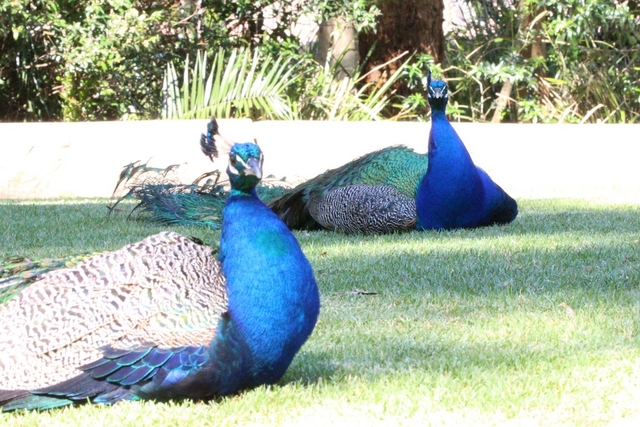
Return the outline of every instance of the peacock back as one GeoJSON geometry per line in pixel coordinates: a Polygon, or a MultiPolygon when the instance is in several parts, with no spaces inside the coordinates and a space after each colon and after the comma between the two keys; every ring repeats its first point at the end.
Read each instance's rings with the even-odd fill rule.
{"type": "MultiPolygon", "coordinates": [[[[406,226],[397,228],[393,222],[406,223],[404,218],[395,217],[394,212],[386,216],[393,221],[386,223],[381,216],[390,209],[395,209],[402,206],[397,215],[404,216],[412,203],[406,199],[414,199],[419,184],[427,169],[428,161],[426,154],[420,154],[405,146],[391,146],[362,156],[337,168],[329,170],[301,184],[282,195],[268,202],[269,207],[292,229],[313,229],[328,228],[350,233],[378,233],[405,230],[406,226]],[[325,212],[325,217],[330,216],[342,218],[337,222],[328,222],[314,215],[318,212],[325,212]],[[363,208],[369,206],[369,210],[352,209],[348,206],[350,201],[357,201],[363,208]],[[391,194],[397,194],[401,199],[397,204],[391,194]],[[378,224],[370,228],[364,224],[378,224]],[[389,192],[389,187],[394,189],[398,192],[389,192]],[[390,203],[395,207],[391,208],[390,203]]],[[[412,209],[415,213],[415,202],[412,209]]]]}
{"type": "Polygon", "coordinates": [[[405,146],[391,146],[362,156],[337,168],[330,170],[300,185],[306,190],[307,197],[336,188],[351,185],[362,184],[371,186],[380,185],[389,185],[408,197],[415,198],[416,193],[419,182],[426,172],[428,160],[426,154],[420,154],[405,146]]]}

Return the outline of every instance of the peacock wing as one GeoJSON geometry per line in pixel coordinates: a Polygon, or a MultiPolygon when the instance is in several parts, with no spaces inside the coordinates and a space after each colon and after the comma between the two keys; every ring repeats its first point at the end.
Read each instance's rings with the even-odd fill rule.
{"type": "Polygon", "coordinates": [[[128,351],[139,348],[174,348],[207,345],[216,333],[218,324],[227,307],[225,284],[218,260],[211,254],[212,250],[176,233],[163,232],[126,246],[119,250],[94,256],[73,268],[58,270],[42,275],[39,279],[0,309],[0,383],[5,390],[39,389],[70,379],[81,373],[79,368],[103,358],[103,348],[108,347],[118,351],[128,351]]]}
{"type": "Polygon", "coordinates": [[[405,146],[390,146],[364,155],[337,168],[329,170],[306,183],[309,195],[345,186],[358,184],[375,185],[390,185],[410,197],[415,197],[418,185],[427,168],[427,158],[426,154],[420,154],[405,146]]]}
{"type": "Polygon", "coordinates": [[[388,185],[351,185],[333,189],[320,196],[314,196],[310,201],[310,213],[323,227],[349,234],[377,234],[408,231],[416,227],[416,205],[414,199],[403,194],[393,187],[388,185]]]}
{"type": "Polygon", "coordinates": [[[426,154],[420,154],[405,146],[391,146],[364,155],[337,168],[329,170],[301,184],[282,195],[270,201],[268,205],[291,229],[309,229],[320,228],[321,224],[316,221],[311,213],[315,208],[312,203],[322,199],[326,194],[338,188],[356,185],[383,186],[391,186],[407,197],[414,198],[420,181],[426,172],[428,162],[426,154]]]}

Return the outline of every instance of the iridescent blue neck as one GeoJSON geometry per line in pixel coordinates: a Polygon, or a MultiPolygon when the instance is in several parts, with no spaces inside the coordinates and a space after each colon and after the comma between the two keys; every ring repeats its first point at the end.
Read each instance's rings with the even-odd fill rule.
{"type": "Polygon", "coordinates": [[[223,212],[223,223],[219,257],[227,283],[230,318],[238,332],[238,339],[242,340],[250,350],[249,360],[251,368],[246,381],[260,380],[267,383],[279,379],[295,354],[311,332],[316,321],[319,308],[318,292],[311,266],[301,250],[297,241],[283,222],[257,197],[254,189],[250,192],[238,190],[232,191],[223,212]]]}
{"type": "Polygon", "coordinates": [[[229,197],[258,197],[257,192],[255,187],[254,187],[250,189],[242,189],[232,188],[229,194],[229,197]]]}
{"type": "Polygon", "coordinates": [[[444,109],[436,109],[432,108],[431,113],[432,121],[434,118],[438,119],[445,118],[446,120],[446,114],[444,109]]]}

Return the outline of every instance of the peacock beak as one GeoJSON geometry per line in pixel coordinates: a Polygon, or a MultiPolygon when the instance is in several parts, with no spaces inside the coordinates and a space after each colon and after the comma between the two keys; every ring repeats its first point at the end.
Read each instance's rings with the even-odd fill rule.
{"type": "Polygon", "coordinates": [[[260,179],[262,178],[262,159],[260,158],[256,158],[252,157],[248,159],[247,164],[247,168],[245,172],[248,175],[253,175],[260,179]]]}
{"type": "Polygon", "coordinates": [[[444,97],[445,95],[445,87],[437,87],[435,88],[431,88],[432,92],[431,96],[434,98],[439,99],[444,97]]]}

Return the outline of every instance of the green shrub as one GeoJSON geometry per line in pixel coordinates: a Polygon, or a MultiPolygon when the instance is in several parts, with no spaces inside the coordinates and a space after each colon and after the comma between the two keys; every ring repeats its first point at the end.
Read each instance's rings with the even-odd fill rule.
{"type": "Polygon", "coordinates": [[[596,0],[529,0],[520,2],[518,8],[511,2],[502,0],[497,2],[464,0],[469,12],[466,22],[448,37],[448,66],[445,71],[456,93],[454,98],[466,103],[461,115],[472,120],[489,120],[496,110],[498,94],[507,82],[513,85],[510,107],[501,112],[502,121],[551,122],[635,122],[640,120],[640,66],[640,32],[637,28],[638,10],[630,8],[627,2],[603,2],[596,0]]]}

